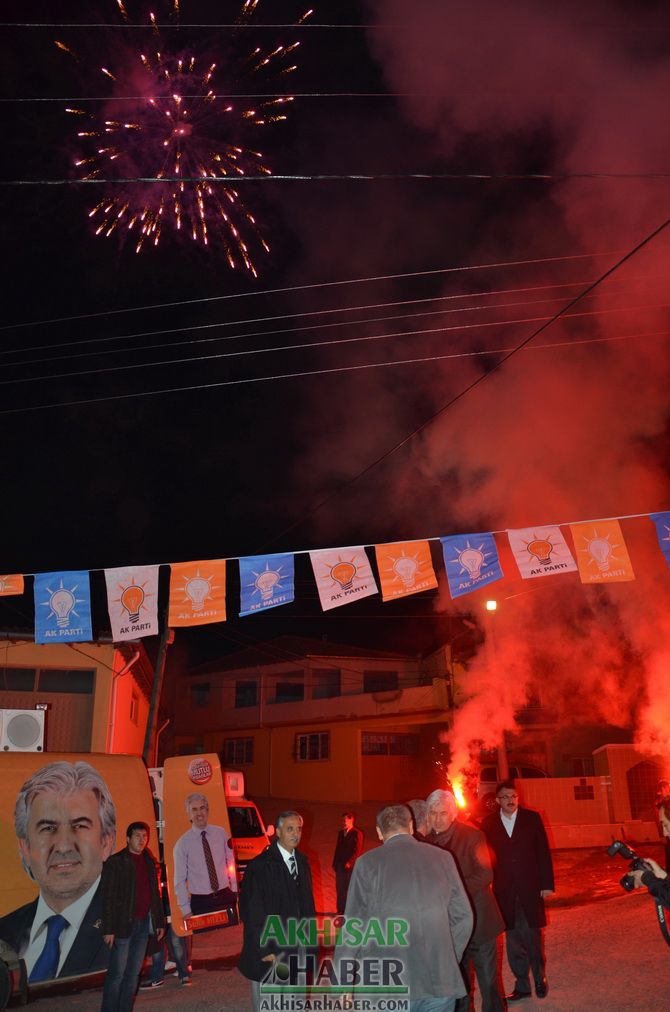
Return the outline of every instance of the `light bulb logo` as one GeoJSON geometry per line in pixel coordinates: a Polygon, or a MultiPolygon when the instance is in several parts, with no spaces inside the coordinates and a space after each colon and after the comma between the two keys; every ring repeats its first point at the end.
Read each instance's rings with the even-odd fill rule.
{"type": "Polygon", "coordinates": [[[203,610],[205,605],[206,600],[211,594],[211,584],[209,580],[200,576],[199,571],[196,576],[187,580],[185,584],[184,590],[191,602],[193,612],[199,612],[203,610]]]}
{"type": "Polygon", "coordinates": [[[128,613],[129,619],[131,623],[135,623],[139,621],[139,612],[144,602],[145,596],[143,588],[133,583],[122,591],[120,598],[121,603],[123,607],[128,613]]]}
{"type": "Polygon", "coordinates": [[[419,565],[417,559],[413,557],[407,557],[403,555],[394,560],[392,568],[396,575],[407,589],[414,586],[419,565]]]}
{"type": "Polygon", "coordinates": [[[85,603],[85,598],[76,598],[76,592],[79,584],[70,582],[70,586],[66,587],[62,578],[57,587],[45,586],[46,600],[39,601],[42,606],[49,608],[48,621],[55,617],[57,628],[66,629],[70,627],[70,616],[79,616],[75,606],[85,603]]]}
{"type": "Polygon", "coordinates": [[[334,581],[338,583],[343,590],[347,590],[351,589],[354,580],[357,574],[357,569],[353,562],[340,561],[330,569],[330,575],[334,581]]]}
{"type": "Polygon", "coordinates": [[[274,590],[281,580],[281,574],[278,572],[269,568],[257,575],[254,584],[261,596],[261,600],[266,601],[270,600],[274,594],[274,590]]]}
{"type": "Polygon", "coordinates": [[[57,626],[60,628],[67,628],[69,625],[70,614],[73,610],[75,606],[75,598],[72,592],[61,585],[61,588],[52,593],[48,603],[52,612],[56,616],[57,626]]]}
{"type": "Polygon", "coordinates": [[[536,539],[527,544],[527,551],[538,560],[542,565],[546,566],[551,563],[551,554],[554,549],[553,543],[545,539],[536,539]]]}
{"type": "Polygon", "coordinates": [[[458,554],[458,560],[471,579],[477,579],[481,574],[481,570],[485,560],[484,553],[479,549],[475,549],[469,546],[458,554]]]}
{"type": "Polygon", "coordinates": [[[604,572],[608,570],[610,566],[610,558],[612,551],[612,546],[606,538],[596,537],[588,542],[587,547],[588,551],[596,563],[600,571],[604,572]]]}

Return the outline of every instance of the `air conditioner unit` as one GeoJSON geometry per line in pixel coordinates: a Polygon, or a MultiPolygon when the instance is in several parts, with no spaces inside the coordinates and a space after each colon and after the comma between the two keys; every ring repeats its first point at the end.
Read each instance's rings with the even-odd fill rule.
{"type": "Polygon", "coordinates": [[[2,709],[0,713],[0,750],[7,751],[41,752],[44,748],[45,710],[20,710],[2,709]]]}

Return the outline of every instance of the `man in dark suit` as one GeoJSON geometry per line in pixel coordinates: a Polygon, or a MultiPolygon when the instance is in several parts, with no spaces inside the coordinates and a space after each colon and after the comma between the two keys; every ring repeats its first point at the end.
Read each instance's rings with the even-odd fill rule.
{"type": "Polygon", "coordinates": [[[354,813],[346,811],[342,816],[342,828],[338,834],[332,864],[336,879],[336,906],[338,914],[343,914],[345,909],[349,885],[354,865],[363,848],[363,834],[354,824],[354,813]]]}
{"type": "Polygon", "coordinates": [[[269,937],[264,945],[260,940],[268,918],[274,914],[284,925],[289,918],[299,919],[316,916],[310,867],[307,859],[297,848],[302,835],[303,820],[299,813],[287,810],[277,817],[276,836],[271,845],[247,865],[240,891],[240,916],[243,923],[243,946],[238,966],[241,973],[251,981],[253,1012],[260,1010],[261,982],[266,978],[271,979],[275,961],[281,956],[283,964],[298,950],[280,946],[275,938],[269,937]]]}
{"type": "MultiPolygon", "coordinates": [[[[461,964],[466,983],[470,989],[471,983],[470,965],[473,963],[482,998],[482,1012],[504,1012],[504,1005],[497,963],[497,939],[504,929],[504,923],[491,888],[493,875],[485,837],[481,831],[457,819],[458,809],[453,793],[438,789],[427,797],[427,820],[430,833],[426,842],[435,844],[450,852],[455,860],[474,910],[475,925],[473,934],[466,948],[461,964]]],[[[469,994],[460,998],[456,1006],[456,1012],[466,1012],[470,1008],[471,998],[469,994]]]]}
{"type": "Polygon", "coordinates": [[[103,863],[113,850],[116,830],[115,810],[108,787],[97,771],[86,762],[72,763],[61,761],[44,765],[24,783],[17,798],[14,816],[20,855],[26,871],[39,887],[38,898],[0,918],[0,936],[24,959],[29,981],[34,983],[107,969],[109,954],[101,928],[100,877],[103,863]]]}
{"type": "Polygon", "coordinates": [[[497,786],[496,795],[499,811],[492,813],[483,820],[482,827],[494,856],[494,875],[493,888],[505,920],[508,962],[515,977],[514,991],[507,997],[508,1002],[528,998],[531,993],[529,971],[533,973],[537,998],[545,997],[548,989],[542,943],[541,930],[546,924],[544,898],[554,891],[553,865],[546,833],[539,813],[518,806],[518,796],[513,781],[504,781],[497,786]]]}

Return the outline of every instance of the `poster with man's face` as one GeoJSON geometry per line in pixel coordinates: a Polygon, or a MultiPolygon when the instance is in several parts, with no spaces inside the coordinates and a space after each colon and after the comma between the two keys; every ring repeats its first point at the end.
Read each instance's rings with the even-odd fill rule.
{"type": "Polygon", "coordinates": [[[198,756],[173,757],[166,760],[163,774],[164,853],[167,870],[173,930],[180,935],[206,928],[237,923],[237,896],[238,888],[228,815],[219,759],[215,753],[198,756]]]}
{"type": "Polygon", "coordinates": [[[125,847],[125,829],[131,821],[142,820],[152,827],[149,846],[158,853],[152,800],[145,768],[139,757],[89,754],[53,754],[11,752],[0,754],[0,865],[4,871],[0,883],[0,939],[25,961],[31,989],[49,981],[98,973],[108,968],[109,950],[102,937],[100,882],[103,864],[115,850],[125,847]],[[58,917],[58,935],[51,959],[46,959],[47,938],[54,915],[58,917]]]}

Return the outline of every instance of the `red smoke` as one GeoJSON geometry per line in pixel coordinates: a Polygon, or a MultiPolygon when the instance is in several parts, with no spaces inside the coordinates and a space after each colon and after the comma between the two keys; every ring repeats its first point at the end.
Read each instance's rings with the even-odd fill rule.
{"type": "MultiPolygon", "coordinates": [[[[649,177],[668,168],[665,130],[670,61],[655,43],[663,11],[624,11],[609,3],[558,5],[437,0],[377,0],[369,4],[376,27],[368,36],[390,92],[397,93],[402,117],[431,150],[434,171],[548,172],[557,175],[625,173],[633,178],[576,178],[529,184],[471,181],[465,205],[454,182],[424,184],[423,197],[388,203],[383,231],[370,227],[381,201],[379,185],[366,191],[371,209],[358,205],[352,274],[381,273],[399,247],[388,238],[423,236],[433,266],[608,252],[600,259],[445,277],[443,294],[506,288],[595,279],[660,224],[667,214],[668,181],[649,177]],[[468,226],[464,208],[471,214],[468,253],[455,260],[468,226]]],[[[581,315],[560,321],[377,469],[317,516],[316,539],[405,538],[652,512],[670,507],[666,457],[669,352],[666,283],[670,261],[670,236],[666,230],[572,311],[581,315]]],[[[659,554],[649,520],[624,523],[637,581],[609,588],[584,588],[575,574],[521,583],[510,555],[504,555],[505,582],[492,589],[504,604],[496,618],[497,654],[495,669],[482,651],[472,666],[451,742],[460,763],[474,738],[497,744],[525,699],[527,686],[539,683],[543,700],[567,721],[627,725],[636,718],[641,745],[669,752],[670,696],[665,677],[670,627],[670,576],[659,554]]],[[[299,463],[320,490],[356,473],[479,375],[495,359],[463,359],[420,369],[348,374],[345,393],[316,394],[309,431],[321,434],[299,463]]],[[[433,354],[513,347],[540,324],[530,321],[497,328],[446,333],[431,340],[433,354]]],[[[561,302],[505,309],[508,321],[551,315],[561,302]]],[[[501,309],[460,318],[446,312],[426,326],[501,319],[501,309]]],[[[345,240],[334,231],[318,251],[322,260],[345,252],[345,240]]],[[[376,137],[391,172],[402,155],[389,136],[385,147],[376,137]]],[[[549,294],[568,301],[580,287],[549,294]]],[[[443,586],[440,609],[454,608],[443,586]]],[[[473,610],[478,602],[470,596],[459,607],[473,610]]],[[[383,297],[401,297],[390,282],[383,297]]]]}

